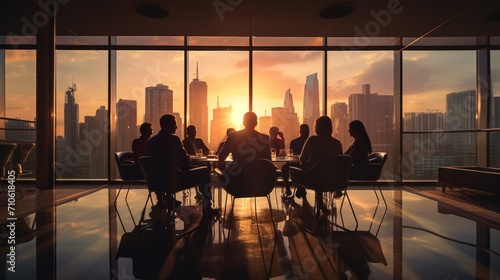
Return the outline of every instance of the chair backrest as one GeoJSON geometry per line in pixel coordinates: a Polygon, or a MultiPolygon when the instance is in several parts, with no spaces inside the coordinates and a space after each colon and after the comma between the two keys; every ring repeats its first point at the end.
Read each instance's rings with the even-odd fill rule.
{"type": "Polygon", "coordinates": [[[145,178],[147,187],[151,191],[157,191],[169,193],[176,193],[179,189],[180,177],[181,171],[173,163],[158,157],[150,156],[143,156],[139,158],[139,164],[141,168],[145,178]]]}
{"type": "Polygon", "coordinates": [[[0,143],[0,172],[1,172],[0,176],[3,177],[5,176],[5,168],[6,164],[10,161],[15,149],[17,145],[14,143],[0,143]]]}
{"type": "Polygon", "coordinates": [[[0,143],[0,165],[4,165],[11,160],[13,153],[17,146],[17,144],[13,143],[0,143]]]}
{"type": "Polygon", "coordinates": [[[17,146],[15,150],[11,159],[11,160],[14,165],[19,164],[23,164],[29,155],[32,149],[34,148],[35,144],[33,143],[17,143],[17,146]]]}
{"type": "Polygon", "coordinates": [[[241,169],[232,169],[236,172],[224,172],[228,180],[224,188],[228,193],[237,198],[266,196],[273,190],[278,178],[278,174],[275,166],[270,160],[264,159],[256,159],[241,166],[241,169]]]}
{"type": "Polygon", "coordinates": [[[383,168],[384,165],[387,159],[387,153],[383,152],[373,152],[368,156],[369,164],[369,171],[367,175],[367,179],[370,180],[375,181],[380,179],[383,168]]]}
{"type": "Polygon", "coordinates": [[[141,169],[138,164],[133,162],[133,152],[128,151],[115,152],[115,160],[122,180],[128,180],[126,181],[135,180],[145,180],[141,169]]]}
{"type": "Polygon", "coordinates": [[[347,155],[337,155],[332,159],[320,161],[315,164],[311,170],[312,184],[316,191],[328,192],[332,191],[343,190],[347,188],[349,181],[349,174],[350,168],[352,164],[352,160],[351,156],[347,155]]]}

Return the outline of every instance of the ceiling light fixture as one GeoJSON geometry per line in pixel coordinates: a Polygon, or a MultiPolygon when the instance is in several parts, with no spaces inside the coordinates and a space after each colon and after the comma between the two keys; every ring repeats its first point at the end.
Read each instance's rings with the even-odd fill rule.
{"type": "Polygon", "coordinates": [[[349,15],[353,12],[354,8],[354,5],[347,3],[337,3],[325,7],[321,10],[319,14],[321,18],[326,19],[335,19],[344,17],[349,15]]]}
{"type": "Polygon", "coordinates": [[[139,3],[135,6],[135,10],[142,15],[147,17],[152,18],[158,19],[165,18],[169,15],[168,11],[163,7],[155,3],[147,2],[145,3],[139,3]]]}

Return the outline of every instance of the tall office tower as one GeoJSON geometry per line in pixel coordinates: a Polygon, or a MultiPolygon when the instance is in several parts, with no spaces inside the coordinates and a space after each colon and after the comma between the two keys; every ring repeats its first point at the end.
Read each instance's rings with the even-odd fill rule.
{"type": "Polygon", "coordinates": [[[269,129],[271,128],[272,124],[272,116],[268,116],[267,115],[259,117],[258,124],[258,131],[261,133],[269,135],[269,129]]]}
{"type": "Polygon", "coordinates": [[[356,120],[362,121],[367,131],[372,143],[372,147],[374,151],[384,151],[392,153],[394,133],[394,97],[391,95],[379,95],[376,93],[371,93],[369,84],[362,85],[362,93],[351,94],[348,99],[349,115],[350,117],[349,121],[356,120]]]}
{"type": "Polygon", "coordinates": [[[116,120],[116,151],[127,151],[131,150],[132,144],[133,139],[137,138],[140,134],[137,128],[137,100],[131,100],[119,99],[116,105],[116,113],[117,111],[116,120]]]}
{"type": "MultiPolygon", "coordinates": [[[[444,130],[472,130],[477,128],[476,121],[477,103],[475,90],[465,90],[462,91],[450,93],[446,95],[446,112],[444,118],[444,130]]],[[[472,132],[464,132],[460,133],[446,134],[445,143],[447,144],[446,148],[448,153],[456,156],[455,165],[477,165],[476,152],[476,133],[472,132]]]]}
{"type": "Polygon", "coordinates": [[[198,69],[198,65],[197,63],[196,73],[196,77],[192,81],[189,86],[189,114],[188,125],[195,125],[197,132],[197,137],[201,138],[205,141],[208,141],[208,111],[207,92],[208,94],[207,86],[207,82],[199,80],[198,69]]]}
{"type": "Polygon", "coordinates": [[[80,128],[81,134],[80,133],[81,148],[79,149],[82,160],[81,165],[77,168],[78,178],[107,178],[107,163],[108,147],[107,143],[109,127],[108,126],[108,110],[106,110],[104,106],[100,106],[100,108],[96,110],[95,116],[84,116],[84,123],[80,124],[80,128]]]}
{"type": "MultiPolygon", "coordinates": [[[[352,138],[350,136],[348,132],[348,123],[349,125],[348,116],[348,107],[347,103],[343,102],[336,102],[331,105],[331,118],[332,122],[333,130],[332,136],[340,140],[342,144],[343,149],[346,150],[351,142],[352,142],[352,138]]],[[[313,128],[310,128],[312,132],[313,128]]]]}
{"type": "MultiPolygon", "coordinates": [[[[284,103],[284,107],[278,107],[272,108],[272,125],[277,127],[283,132],[285,139],[285,145],[288,146],[290,140],[291,140],[299,136],[299,119],[294,107],[293,102],[293,97],[289,88],[285,93],[284,103]]],[[[265,134],[269,134],[268,130],[265,134]]]]}
{"type": "Polygon", "coordinates": [[[144,122],[149,122],[155,127],[160,128],[159,119],[165,114],[173,114],[173,91],[167,86],[162,84],[158,84],[155,86],[145,87],[145,115],[144,122]]]}
{"type": "MultiPolygon", "coordinates": [[[[175,135],[182,139],[181,140],[185,138],[183,121],[180,113],[178,112],[173,112],[172,115],[174,115],[176,119],[177,127],[178,127],[175,133],[175,135]]],[[[160,129],[159,125],[158,123],[156,131],[159,131],[160,129]]],[[[155,128],[153,125],[153,130],[155,130],[155,128]]]]}
{"type": "Polygon", "coordinates": [[[320,116],[319,105],[319,84],[318,80],[317,73],[306,76],[306,83],[304,89],[303,115],[303,123],[308,124],[310,128],[314,129],[314,124],[316,119],[320,116]]]}
{"type": "Polygon", "coordinates": [[[71,87],[68,88],[65,95],[64,114],[64,135],[66,150],[70,149],[76,152],[76,147],[78,143],[79,135],[78,125],[79,123],[79,106],[76,102],[75,96],[76,88],[76,84],[73,83],[71,87]]]}
{"type": "MultiPolygon", "coordinates": [[[[452,162],[452,157],[442,152],[443,142],[443,134],[437,133],[413,133],[404,135],[403,142],[403,153],[405,158],[409,160],[409,164],[404,164],[403,169],[404,177],[411,179],[422,179],[437,178],[437,171],[439,166],[448,165],[452,162]]],[[[435,111],[431,112],[417,112],[405,113],[403,124],[404,130],[416,132],[421,131],[428,131],[443,130],[444,116],[442,112],[435,111]]]]}
{"type": "MultiPolygon", "coordinates": [[[[490,134],[489,144],[490,146],[490,159],[489,166],[496,167],[500,167],[500,132],[495,132],[490,134]]],[[[500,127],[500,97],[494,97],[493,99],[492,114],[491,127],[498,128],[500,127]]]]}
{"type": "Polygon", "coordinates": [[[219,102],[217,97],[217,108],[213,108],[213,117],[210,123],[210,138],[208,142],[208,147],[212,150],[217,150],[219,145],[226,137],[226,132],[227,128],[233,127],[234,129],[234,124],[232,120],[232,106],[224,107],[219,107],[219,102]]]}

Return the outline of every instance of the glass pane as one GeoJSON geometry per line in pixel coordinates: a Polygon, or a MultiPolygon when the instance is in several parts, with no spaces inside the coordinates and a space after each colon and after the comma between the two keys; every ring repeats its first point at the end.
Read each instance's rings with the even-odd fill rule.
{"type": "Polygon", "coordinates": [[[184,36],[170,36],[172,37],[166,36],[117,36],[117,45],[166,45],[164,46],[174,45],[176,46],[184,44],[184,36]]]}
{"type": "Polygon", "coordinates": [[[32,45],[36,44],[36,36],[6,36],[5,39],[6,44],[11,45],[17,46],[18,45],[32,45]]]}
{"type": "Polygon", "coordinates": [[[249,37],[229,37],[219,36],[215,37],[201,36],[188,36],[188,45],[197,46],[249,46],[249,37]]]}
{"type": "Polygon", "coordinates": [[[253,37],[253,45],[256,46],[323,46],[323,37],[253,37]]]}
{"type": "MultiPolygon", "coordinates": [[[[411,132],[440,130],[457,131],[476,129],[476,118],[477,110],[475,85],[476,77],[475,64],[475,51],[406,51],[403,55],[403,110],[404,114],[403,131],[411,132]]],[[[445,165],[443,161],[457,165],[476,165],[476,134],[459,132],[449,133],[440,136],[425,134],[418,134],[404,135],[403,151],[404,157],[404,170],[411,170],[419,169],[423,171],[417,173],[403,172],[403,179],[437,179],[435,171],[437,165],[445,165]]]]}
{"type": "MultiPolygon", "coordinates": [[[[491,52],[491,72],[493,99],[491,110],[491,128],[500,128],[500,50],[496,50],[491,52]]],[[[489,166],[496,167],[500,167],[500,132],[494,132],[490,134],[489,144],[490,142],[490,159],[489,166]]]]}
{"type": "Polygon", "coordinates": [[[225,138],[227,128],[232,127],[238,130],[242,128],[243,114],[249,110],[249,100],[248,96],[249,88],[249,61],[248,52],[236,51],[219,51],[203,52],[193,51],[189,52],[188,105],[188,118],[187,125],[194,125],[197,131],[196,138],[202,138],[207,145],[212,150],[217,150],[220,143],[225,138]]]}
{"type": "Polygon", "coordinates": [[[59,45],[80,45],[84,46],[89,45],[107,45],[108,43],[108,37],[106,36],[57,36],[56,39],[56,44],[59,45]]]}
{"type": "Polygon", "coordinates": [[[56,174],[58,178],[78,178],[107,179],[108,155],[108,143],[109,123],[107,106],[108,102],[108,68],[107,64],[108,58],[107,51],[56,51],[57,82],[56,89],[56,136],[56,157],[57,165],[56,174]]]}
{"type": "Polygon", "coordinates": [[[432,37],[412,38],[406,37],[408,38],[403,38],[403,46],[410,44],[414,46],[454,46],[473,45],[477,45],[477,37],[432,37]]]}
{"type": "Polygon", "coordinates": [[[323,107],[324,102],[323,69],[324,57],[323,52],[309,51],[268,51],[264,52],[254,52],[253,64],[253,110],[259,118],[259,131],[268,135],[270,126],[276,126],[283,132],[285,140],[285,146],[288,147],[291,140],[299,136],[299,125],[305,123],[309,125],[311,133],[314,133],[314,121],[320,116],[325,114],[323,107]]]}
{"type": "MultiPolygon", "coordinates": [[[[390,159],[395,155],[393,151],[394,123],[393,62],[393,52],[387,51],[330,51],[328,55],[328,102],[327,106],[328,114],[332,119],[334,131],[334,136],[340,140],[345,151],[353,140],[348,132],[348,125],[353,120],[360,120],[364,124],[370,138],[373,152],[387,152],[390,159]]],[[[392,170],[392,160],[388,160],[384,167],[383,179],[393,179],[392,170]]]]}
{"type": "Polygon", "coordinates": [[[184,65],[183,52],[177,51],[117,51],[117,113],[115,117],[116,133],[116,151],[132,151],[132,141],[140,136],[139,127],[144,121],[152,124],[154,136],[160,129],[159,120],[162,114],[173,114],[177,116],[178,129],[176,134],[182,138],[184,111],[184,65]],[[165,104],[163,106],[151,106],[146,109],[146,99],[153,105],[165,104]]]}
{"type": "Polygon", "coordinates": [[[392,46],[396,44],[399,40],[399,38],[387,37],[328,37],[327,42],[328,46],[346,46],[357,47],[362,48],[360,47],[375,46],[392,46]]]}
{"type": "MultiPolygon", "coordinates": [[[[36,51],[32,50],[5,50],[5,78],[6,82],[5,87],[5,117],[10,119],[1,125],[7,129],[1,133],[3,134],[1,139],[19,144],[26,143],[34,143],[36,138],[35,126],[36,110],[36,51]]],[[[30,174],[19,178],[34,178],[36,167],[36,152],[33,148],[24,162],[20,162],[23,173],[30,174]]],[[[16,167],[8,164],[6,168],[10,169],[16,167]]]]}

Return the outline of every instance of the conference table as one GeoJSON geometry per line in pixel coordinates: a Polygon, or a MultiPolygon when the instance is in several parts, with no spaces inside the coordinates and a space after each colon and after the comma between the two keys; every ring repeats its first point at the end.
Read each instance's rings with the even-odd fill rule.
{"type": "MultiPolygon", "coordinates": [[[[218,194],[217,196],[218,200],[216,205],[221,208],[222,206],[222,195],[221,186],[217,182],[217,175],[214,169],[218,168],[217,163],[218,165],[219,160],[216,155],[214,156],[209,155],[207,156],[195,156],[191,155],[190,159],[192,163],[199,164],[209,163],[211,167],[211,172],[212,182],[215,186],[212,191],[218,190],[218,194]]],[[[298,161],[299,155],[295,155],[293,156],[282,156],[272,157],[271,161],[278,164],[278,167],[281,168],[281,165],[285,164],[285,163],[294,161],[298,161]]],[[[232,162],[232,157],[228,156],[224,162],[232,162]]]]}

